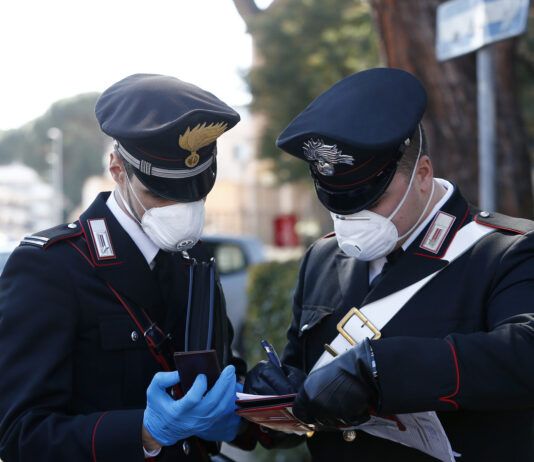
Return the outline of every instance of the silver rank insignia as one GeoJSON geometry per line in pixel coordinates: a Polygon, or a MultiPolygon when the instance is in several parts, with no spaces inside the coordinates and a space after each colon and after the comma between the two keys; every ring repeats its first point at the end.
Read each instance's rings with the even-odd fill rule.
{"type": "Polygon", "coordinates": [[[116,258],[115,252],[114,252],[110,237],[105,220],[103,219],[89,219],[88,222],[97,254],[98,259],[101,260],[107,259],[116,258]]]}
{"type": "Polygon", "coordinates": [[[341,164],[354,165],[354,158],[349,155],[344,155],[341,150],[337,148],[337,145],[326,145],[322,139],[311,139],[303,144],[303,152],[306,159],[312,163],[320,174],[326,176],[332,176],[335,172],[335,165],[341,164]]]}
{"type": "Polygon", "coordinates": [[[456,217],[441,211],[436,216],[433,221],[419,247],[431,253],[438,254],[440,249],[451,229],[456,217]]]}

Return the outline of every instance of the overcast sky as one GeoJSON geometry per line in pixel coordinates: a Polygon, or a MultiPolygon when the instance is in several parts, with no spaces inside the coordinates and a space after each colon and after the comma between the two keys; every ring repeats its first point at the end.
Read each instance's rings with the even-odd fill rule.
{"type": "MultiPolygon", "coordinates": [[[[101,91],[119,79],[136,72],[169,74],[198,85],[214,93],[232,106],[248,103],[250,97],[240,76],[251,64],[251,39],[245,32],[245,26],[234,7],[232,0],[130,0],[6,0],[0,2],[0,130],[15,128],[41,115],[57,100],[86,92],[101,91]]],[[[259,5],[266,6],[270,0],[260,0],[259,5]]]]}

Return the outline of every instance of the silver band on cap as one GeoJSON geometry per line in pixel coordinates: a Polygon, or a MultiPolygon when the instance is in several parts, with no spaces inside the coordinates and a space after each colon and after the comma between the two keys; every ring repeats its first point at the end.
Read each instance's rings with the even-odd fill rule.
{"type": "Polygon", "coordinates": [[[214,151],[213,155],[204,163],[194,168],[186,169],[166,169],[153,166],[150,162],[143,160],[139,160],[129,153],[119,142],[115,140],[115,148],[120,155],[131,165],[142,173],[151,176],[172,179],[180,179],[193,177],[207,170],[212,164],[216,155],[216,148],[214,151]]]}

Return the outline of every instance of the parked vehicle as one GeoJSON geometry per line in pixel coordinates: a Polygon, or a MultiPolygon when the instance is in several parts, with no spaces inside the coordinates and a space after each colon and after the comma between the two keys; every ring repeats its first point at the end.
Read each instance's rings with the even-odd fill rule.
{"type": "Polygon", "coordinates": [[[242,354],[242,329],[244,324],[248,302],[247,291],[247,279],[249,266],[262,262],[265,258],[263,245],[259,239],[252,237],[248,237],[221,235],[208,235],[202,237],[202,241],[212,257],[215,258],[226,300],[227,313],[234,329],[234,339],[233,348],[242,354]]]}

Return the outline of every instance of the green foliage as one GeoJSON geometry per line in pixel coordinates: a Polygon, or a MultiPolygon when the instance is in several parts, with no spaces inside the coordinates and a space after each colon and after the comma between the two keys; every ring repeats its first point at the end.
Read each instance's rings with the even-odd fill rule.
{"type": "Polygon", "coordinates": [[[260,339],[267,339],[280,354],[286,343],[286,332],[291,320],[293,291],[297,281],[299,262],[294,260],[287,262],[269,262],[256,265],[250,270],[248,291],[249,297],[249,304],[244,332],[244,342],[246,354],[246,359],[249,364],[255,364],[266,357],[264,352],[260,345],[260,339]]]}
{"type": "MultiPolygon", "coordinates": [[[[286,332],[291,320],[293,291],[298,275],[299,261],[294,260],[287,262],[270,262],[257,265],[250,270],[248,291],[249,297],[249,304],[244,331],[244,341],[247,363],[251,367],[261,360],[266,358],[265,352],[260,345],[260,339],[268,339],[280,355],[286,343],[286,332]]],[[[254,453],[254,460],[261,462],[304,462],[311,459],[305,445],[290,449],[272,450],[268,451],[258,446],[254,453]]]]}
{"type": "Polygon", "coordinates": [[[94,107],[98,94],[90,93],[56,102],[51,107],[43,116],[17,129],[7,131],[0,133],[0,164],[6,164],[16,160],[20,161],[37,170],[44,179],[48,181],[50,168],[47,158],[51,148],[51,143],[47,136],[48,128],[55,127],[61,129],[63,133],[64,181],[64,191],[66,199],[66,212],[77,206],[81,198],[81,190],[84,180],[90,176],[102,173],[102,157],[105,144],[109,139],[101,133],[94,115],[94,107]]]}
{"type": "Polygon", "coordinates": [[[267,125],[263,134],[260,149],[262,157],[275,159],[276,165],[275,171],[280,181],[291,181],[307,176],[306,164],[281,153],[274,145],[274,141],[285,126],[314,98],[338,80],[352,73],[378,64],[378,42],[371,19],[370,7],[364,0],[278,0],[271,7],[251,18],[249,28],[254,38],[258,64],[249,72],[248,80],[253,97],[253,109],[267,116],[267,125]]]}

